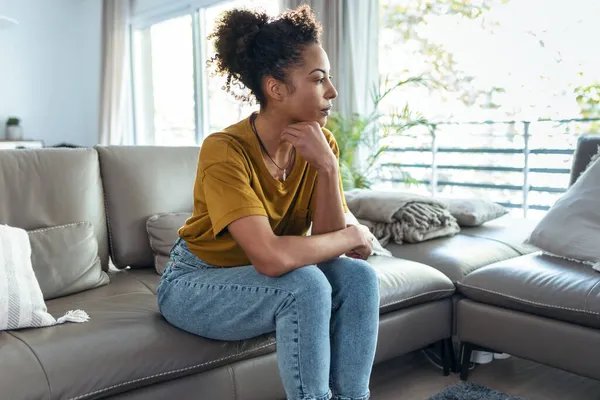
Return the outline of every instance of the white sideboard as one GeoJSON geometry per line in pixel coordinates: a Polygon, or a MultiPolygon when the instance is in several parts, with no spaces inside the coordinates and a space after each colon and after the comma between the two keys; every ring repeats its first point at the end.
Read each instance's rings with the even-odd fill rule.
{"type": "Polygon", "coordinates": [[[20,149],[43,148],[44,146],[43,141],[35,140],[26,140],[18,141],[4,140],[0,140],[0,150],[16,149],[20,149]]]}

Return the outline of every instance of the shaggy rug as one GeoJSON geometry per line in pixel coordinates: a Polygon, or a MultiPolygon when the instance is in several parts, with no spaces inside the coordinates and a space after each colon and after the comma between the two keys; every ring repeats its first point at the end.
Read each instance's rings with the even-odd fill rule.
{"type": "Polygon", "coordinates": [[[486,387],[481,385],[470,383],[461,383],[447,387],[441,392],[429,398],[428,400],[524,400],[522,398],[505,394],[486,387]]]}

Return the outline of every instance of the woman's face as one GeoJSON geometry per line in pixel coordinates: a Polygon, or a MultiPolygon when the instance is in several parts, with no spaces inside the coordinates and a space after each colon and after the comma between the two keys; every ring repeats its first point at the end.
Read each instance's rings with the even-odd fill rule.
{"type": "Polygon", "coordinates": [[[332,100],[337,97],[337,92],[330,79],[330,64],[326,53],[319,44],[314,44],[305,48],[303,52],[303,65],[287,69],[287,89],[286,94],[280,106],[295,122],[302,122],[317,121],[321,126],[325,125],[332,106],[332,100]]]}

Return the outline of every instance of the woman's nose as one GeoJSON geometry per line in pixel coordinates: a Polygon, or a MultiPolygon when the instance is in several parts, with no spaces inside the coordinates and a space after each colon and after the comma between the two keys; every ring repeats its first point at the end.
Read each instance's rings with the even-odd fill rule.
{"type": "Polygon", "coordinates": [[[338,95],[338,93],[336,89],[332,83],[327,93],[327,97],[326,97],[328,100],[336,98],[338,95]]]}

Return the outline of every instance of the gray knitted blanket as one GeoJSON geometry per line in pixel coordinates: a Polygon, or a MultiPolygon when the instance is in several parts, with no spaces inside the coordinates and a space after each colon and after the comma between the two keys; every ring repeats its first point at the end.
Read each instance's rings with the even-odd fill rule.
{"type": "Polygon", "coordinates": [[[367,225],[384,247],[391,241],[401,245],[403,242],[416,243],[439,237],[454,235],[460,231],[457,221],[450,213],[445,203],[437,199],[409,193],[366,190],[352,190],[345,193],[346,202],[350,210],[362,224],[367,225]]]}

